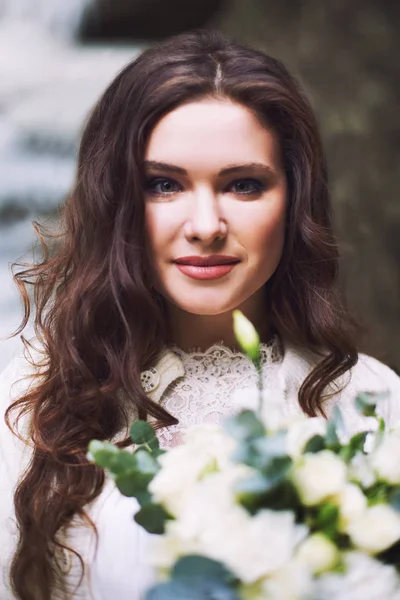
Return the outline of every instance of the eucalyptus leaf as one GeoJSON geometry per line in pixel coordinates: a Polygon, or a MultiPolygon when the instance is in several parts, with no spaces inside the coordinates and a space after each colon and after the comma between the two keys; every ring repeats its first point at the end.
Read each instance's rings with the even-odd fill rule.
{"type": "Polygon", "coordinates": [[[306,444],[304,448],[304,453],[316,453],[326,448],[325,438],[318,434],[310,438],[306,444]]]}
{"type": "Polygon", "coordinates": [[[88,451],[88,457],[99,466],[105,468],[110,468],[115,457],[120,451],[117,447],[109,442],[105,442],[96,440],[92,440],[89,444],[88,451]]]}
{"type": "Polygon", "coordinates": [[[278,433],[266,435],[253,441],[252,446],[257,453],[263,456],[271,458],[276,457],[280,457],[287,456],[287,450],[286,441],[287,433],[284,431],[279,431],[278,433]]]}
{"type": "Polygon", "coordinates": [[[392,490],[390,494],[389,493],[388,501],[391,507],[398,512],[400,512],[400,488],[396,486],[396,488],[392,490]]]}
{"type": "Polygon", "coordinates": [[[325,440],[326,444],[327,447],[332,449],[340,444],[339,437],[338,437],[336,424],[334,420],[328,420],[327,424],[325,440]]]}
{"type": "Polygon", "coordinates": [[[235,581],[234,575],[220,562],[201,555],[188,555],[179,559],[174,566],[172,572],[172,577],[178,580],[184,581],[188,579],[202,577],[200,578],[218,580],[227,583],[231,583],[235,581]]]}
{"type": "Polygon", "coordinates": [[[146,451],[140,448],[136,451],[134,455],[136,462],[136,469],[142,473],[154,475],[159,471],[160,467],[158,463],[153,456],[146,451]]]}
{"type": "Polygon", "coordinates": [[[196,579],[186,581],[174,580],[155,586],[146,593],[145,600],[240,600],[239,596],[235,589],[224,584],[213,580],[196,579]]]}
{"type": "Polygon", "coordinates": [[[265,429],[263,423],[258,418],[254,412],[249,410],[243,410],[237,415],[227,418],[224,424],[226,431],[239,441],[244,441],[262,437],[265,433],[265,429]]]}
{"type": "Polygon", "coordinates": [[[120,491],[124,496],[131,497],[136,497],[140,494],[147,492],[148,485],[153,478],[153,475],[144,473],[137,471],[128,471],[116,476],[115,479],[115,483],[120,491]]]}
{"type": "Polygon", "coordinates": [[[364,453],[364,448],[365,442],[369,432],[367,431],[356,433],[350,440],[347,445],[342,447],[340,451],[340,455],[345,462],[348,462],[354,458],[359,452],[364,453]]]}
{"type": "Polygon", "coordinates": [[[118,450],[118,452],[114,454],[111,461],[110,460],[109,470],[116,475],[118,475],[126,472],[135,469],[136,465],[136,460],[134,454],[125,450],[118,450]]]}
{"type": "Polygon", "coordinates": [[[138,445],[147,444],[157,436],[152,426],[146,421],[138,420],[133,423],[130,430],[130,436],[133,442],[138,445]]]}
{"type": "Polygon", "coordinates": [[[383,393],[363,392],[357,396],[355,401],[355,405],[357,409],[361,414],[365,416],[376,417],[376,409],[378,402],[382,401],[388,397],[388,393],[383,393]]]}
{"type": "Polygon", "coordinates": [[[159,504],[149,503],[151,504],[146,504],[136,513],[134,518],[137,523],[150,533],[157,534],[163,534],[165,531],[165,522],[170,517],[163,507],[159,504]]]}

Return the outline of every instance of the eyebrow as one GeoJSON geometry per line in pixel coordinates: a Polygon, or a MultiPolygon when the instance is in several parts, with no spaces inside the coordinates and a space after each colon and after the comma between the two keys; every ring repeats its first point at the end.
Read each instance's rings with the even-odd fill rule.
{"type": "MultiPolygon", "coordinates": [[[[266,171],[273,175],[273,169],[269,166],[263,163],[251,162],[247,163],[230,165],[220,170],[217,176],[220,176],[243,172],[243,171],[250,172],[266,171]]],[[[181,167],[166,163],[154,161],[144,161],[144,167],[149,170],[151,169],[160,171],[173,173],[175,174],[188,175],[187,171],[181,167]]]]}

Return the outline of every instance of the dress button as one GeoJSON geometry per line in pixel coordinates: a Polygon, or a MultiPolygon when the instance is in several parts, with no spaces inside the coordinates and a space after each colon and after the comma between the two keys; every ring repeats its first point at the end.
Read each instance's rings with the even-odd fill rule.
{"type": "Polygon", "coordinates": [[[146,370],[141,373],[141,381],[143,388],[145,392],[150,392],[154,390],[158,387],[160,380],[160,376],[158,372],[155,368],[151,368],[146,370]]]}

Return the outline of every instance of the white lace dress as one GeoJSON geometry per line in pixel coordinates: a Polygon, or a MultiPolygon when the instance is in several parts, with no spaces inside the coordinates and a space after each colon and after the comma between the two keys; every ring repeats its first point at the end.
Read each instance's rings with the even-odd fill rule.
{"type": "MultiPolygon", "coordinates": [[[[108,480],[102,493],[91,507],[89,513],[96,525],[99,534],[97,554],[94,560],[84,561],[89,565],[86,583],[80,586],[79,591],[75,593],[74,599],[113,600],[142,600],[145,591],[155,579],[147,547],[149,535],[134,522],[133,515],[138,508],[134,499],[123,497],[115,487],[112,481],[108,480]],[[93,592],[89,597],[89,587],[93,592]]],[[[173,348],[183,361],[185,376],[172,383],[161,397],[160,404],[179,420],[179,424],[159,431],[161,447],[170,447],[178,443],[183,429],[204,422],[217,423],[225,416],[238,410],[231,402],[234,390],[257,386],[257,374],[253,364],[245,355],[217,344],[204,353],[198,351],[188,352],[173,348]]],[[[262,346],[262,370],[265,387],[274,387],[282,357],[278,339],[274,338],[270,344],[262,346]]],[[[78,528],[73,527],[75,549],[79,550],[85,558],[93,553],[93,540],[89,544],[89,536],[77,535],[78,528]]],[[[77,580],[79,571],[76,567],[74,557],[64,566],[71,584],[77,580]]]]}
{"type": "MultiPolygon", "coordinates": [[[[179,424],[163,429],[159,433],[160,445],[165,448],[173,446],[179,443],[182,431],[193,425],[201,423],[219,423],[223,417],[235,413],[238,409],[232,401],[235,390],[253,388],[257,386],[257,374],[254,366],[248,357],[240,352],[231,350],[221,344],[214,345],[205,352],[194,350],[187,352],[175,347],[174,352],[181,358],[185,372],[185,377],[174,382],[166,391],[160,402],[161,406],[178,419],[179,424]]],[[[269,344],[262,344],[261,355],[264,388],[269,389],[277,387],[277,376],[282,357],[280,345],[278,338],[274,337],[269,344]]]]}

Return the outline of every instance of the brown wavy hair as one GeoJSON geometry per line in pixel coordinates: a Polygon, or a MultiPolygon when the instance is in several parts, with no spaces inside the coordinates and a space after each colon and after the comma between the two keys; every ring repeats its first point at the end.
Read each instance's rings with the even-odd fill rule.
{"type": "Polygon", "coordinates": [[[17,333],[22,333],[32,310],[27,288],[34,286],[35,331],[42,348],[37,382],[9,408],[29,417],[33,458],[15,493],[15,506],[20,538],[11,569],[11,583],[19,600],[50,600],[51,590],[62,581],[53,561],[55,549],[63,545],[56,535],[77,515],[86,519],[85,506],[100,494],[104,481],[103,471],[88,462],[86,454],[90,439],[111,439],[127,425],[130,408],[136,407],[141,418],[152,415],[162,427],[178,421],[148,398],[141,388],[140,372],[152,364],[168,340],[169,332],[163,299],[156,292],[148,275],[151,271],[144,224],[143,159],[150,132],[163,116],[181,104],[208,97],[226,98],[250,108],[266,126],[278,132],[289,191],[285,248],[279,267],[267,284],[269,305],[266,309],[281,337],[321,353],[321,360],[299,389],[299,402],[306,415],[323,414],[324,389],[357,362],[357,350],[350,331],[351,322],[337,289],[338,251],[332,228],[325,158],[314,113],[300,86],[279,61],[212,32],[197,31],[177,36],[147,50],[120,72],[91,112],[82,135],[75,185],[61,212],[61,230],[51,245],[39,225],[35,225],[43,246],[43,259],[14,275],[25,305],[25,316],[17,333]]]}

